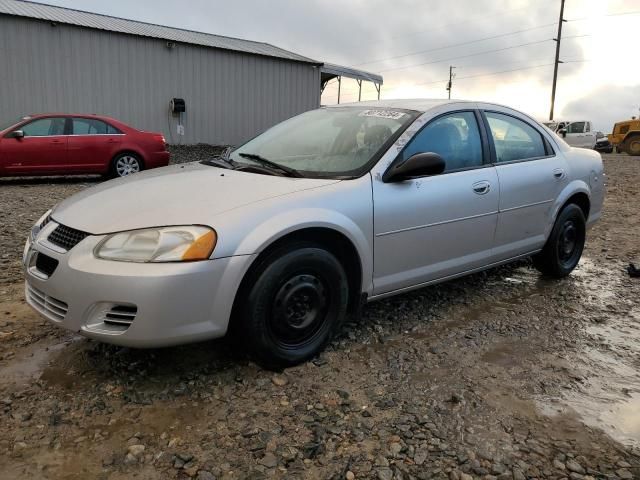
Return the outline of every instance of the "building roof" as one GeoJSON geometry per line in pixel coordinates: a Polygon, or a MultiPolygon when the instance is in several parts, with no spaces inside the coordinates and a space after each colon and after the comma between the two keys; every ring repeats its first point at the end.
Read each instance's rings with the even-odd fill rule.
{"type": "Polygon", "coordinates": [[[193,31],[136,21],[78,10],[19,0],[0,0],[0,14],[25,17],[52,22],[108,31],[160,39],[164,40],[253,54],[318,65],[322,63],[266,43],[252,41],[193,31]]]}
{"type": "Polygon", "coordinates": [[[358,80],[363,80],[372,82],[382,86],[384,78],[380,75],[352,68],[328,63],[324,63],[321,69],[322,82],[325,82],[339,76],[346,77],[358,80]]]}

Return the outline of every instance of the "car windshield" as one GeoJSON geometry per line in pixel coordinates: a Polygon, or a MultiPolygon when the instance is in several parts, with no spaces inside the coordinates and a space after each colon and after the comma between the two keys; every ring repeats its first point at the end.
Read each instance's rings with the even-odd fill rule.
{"type": "Polygon", "coordinates": [[[2,123],[0,123],[0,131],[3,131],[21,122],[25,118],[21,118],[19,119],[15,119],[11,121],[2,123]]]}
{"type": "Polygon", "coordinates": [[[253,158],[258,160],[263,159],[294,170],[304,176],[321,177],[335,177],[356,176],[368,169],[369,164],[395,134],[399,134],[417,116],[417,112],[396,109],[353,107],[333,107],[313,110],[290,119],[275,126],[241,146],[231,153],[230,158],[235,163],[247,163],[253,158]]]}

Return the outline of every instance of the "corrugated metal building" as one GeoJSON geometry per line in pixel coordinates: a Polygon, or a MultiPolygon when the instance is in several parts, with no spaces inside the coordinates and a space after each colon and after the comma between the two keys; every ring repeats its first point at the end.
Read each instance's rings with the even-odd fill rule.
{"type": "Polygon", "coordinates": [[[268,44],[172,28],[24,1],[0,0],[0,125],[27,114],[50,112],[97,113],[115,117],[139,129],[163,132],[170,143],[191,143],[238,144],[281,120],[319,106],[321,91],[321,71],[322,63],[268,44]],[[169,102],[175,96],[186,101],[186,112],[180,116],[170,113],[169,102]],[[184,137],[177,134],[178,121],[184,125],[184,137]]]}

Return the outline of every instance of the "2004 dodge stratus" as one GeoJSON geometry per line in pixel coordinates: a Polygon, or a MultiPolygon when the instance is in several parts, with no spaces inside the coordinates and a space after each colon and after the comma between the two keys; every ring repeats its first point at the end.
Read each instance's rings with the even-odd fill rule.
{"type": "Polygon", "coordinates": [[[598,152],[572,148],[527,115],[506,107],[483,103],[452,101],[402,100],[341,105],[314,110],[282,122],[228,154],[205,162],[171,166],[104,183],[63,201],[35,224],[24,251],[27,302],[52,322],[90,338],[130,347],[157,347],[203,340],[234,333],[254,357],[267,367],[283,367],[307,360],[324,347],[350,310],[356,312],[363,303],[474,272],[530,255],[543,274],[564,277],[575,268],[582,254],[587,228],[600,217],[604,194],[602,161],[598,152]]]}

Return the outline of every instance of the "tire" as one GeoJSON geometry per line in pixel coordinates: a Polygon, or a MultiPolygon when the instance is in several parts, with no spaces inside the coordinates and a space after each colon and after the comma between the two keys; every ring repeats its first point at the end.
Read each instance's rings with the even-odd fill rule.
{"type": "Polygon", "coordinates": [[[143,170],[143,163],[138,155],[131,153],[120,153],[112,160],[111,169],[111,176],[117,178],[124,177],[143,170]]]}
{"type": "Polygon", "coordinates": [[[317,355],[327,344],[346,316],[349,294],[347,276],[343,267],[333,254],[317,245],[305,242],[287,246],[270,253],[250,275],[240,294],[237,314],[232,321],[232,331],[236,340],[247,349],[251,357],[267,369],[279,369],[301,363],[317,355]]]}
{"type": "Polygon", "coordinates": [[[634,134],[625,140],[623,144],[623,148],[625,152],[632,156],[640,156],[640,135],[634,134]]]}
{"type": "Polygon", "coordinates": [[[574,204],[567,204],[558,216],[550,235],[542,251],[533,257],[534,266],[543,274],[551,277],[562,278],[570,274],[577,265],[581,257],[584,247],[586,236],[586,223],[583,211],[580,207],[574,204]]]}

